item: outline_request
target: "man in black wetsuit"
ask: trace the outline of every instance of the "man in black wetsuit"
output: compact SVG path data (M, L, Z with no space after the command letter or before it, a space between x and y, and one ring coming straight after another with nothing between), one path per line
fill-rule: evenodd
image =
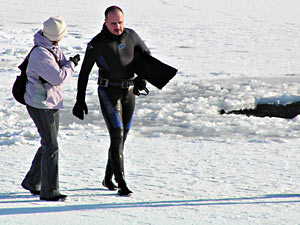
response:
M129 196L132 192L126 185L124 173L123 152L124 144L131 125L132 118L135 106L135 96L133 93L133 89L143 90L146 86L146 82L138 77L134 79L134 69L133 67L135 55L142 53L146 53L150 54L150 51L134 30L128 28L124 28L124 17L123 12L118 6L111 6L105 10L105 22L100 33L93 38L87 47L78 80L77 100L73 110L73 114L80 119L83 120L88 111L85 101L85 94L89 75L95 62L99 69L98 90L98 94L102 113L106 123L110 136L110 143L106 173L102 184L110 190L114 190L118 187L118 194L122 196ZM115 185L112 180L113 174L119 186Z

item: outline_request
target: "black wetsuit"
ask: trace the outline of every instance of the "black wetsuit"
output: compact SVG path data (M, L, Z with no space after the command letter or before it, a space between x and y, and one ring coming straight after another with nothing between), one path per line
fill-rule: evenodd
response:
M124 144L130 127L135 106L135 96L133 93L133 86L123 87L117 85L111 86L110 83L119 84L124 81L130 81L134 78L133 65L134 57L137 52L145 52L150 53L148 48L136 33L135 31L125 28L122 34L118 36L112 34L104 24L102 31L98 35L94 37L88 45L78 79L78 86L77 101L81 102L85 102L85 94L89 75L95 62L99 69L98 94L102 113L106 123L110 136L111 141L109 151L108 161L106 171L105 180L111 180L114 175L119 186L126 185L124 177L123 152ZM104 78L109 81L107 86L100 83Z

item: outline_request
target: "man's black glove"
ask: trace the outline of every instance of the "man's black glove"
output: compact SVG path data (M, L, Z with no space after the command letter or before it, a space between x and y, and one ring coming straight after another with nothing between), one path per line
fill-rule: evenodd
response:
M72 112L74 116L82 120L84 119L84 114L88 114L88 110L87 106L85 102L76 102L73 108Z
M138 96L141 95L147 95L149 94L149 90L146 87L146 80L143 79L139 77L137 77L133 80L134 86L133 93ZM144 89L145 93L140 93L140 91L143 91Z
M80 55L78 54L72 57L70 57L70 61L72 61L75 65L76 66L77 66L79 61L80 61Z

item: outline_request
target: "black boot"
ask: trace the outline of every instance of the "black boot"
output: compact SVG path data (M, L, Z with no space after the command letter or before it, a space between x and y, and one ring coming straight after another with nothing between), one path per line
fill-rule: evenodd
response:
M22 187L27 190L30 191L31 194L34 195L40 195L40 190L35 190L27 185L24 181L21 183L21 185Z
M126 185L124 186L120 188L119 187L118 193L120 196L127 197L131 196L133 192L131 190L130 191Z
M118 187L119 189L118 194L121 196L129 196L133 193L128 188L125 181L124 168L123 149L124 145L124 141L126 138L128 131L125 132L125 134L124 133L123 129L117 128L119 129L115 129L110 132L111 139L111 143L109 151L109 157L111 169L115 178L116 182L118 183ZM125 135L125 139L124 140L124 135Z
M64 195L60 194L60 195L49 198L46 198L40 197L40 200L51 201L65 201L65 200L67 197L67 195Z
M111 164L110 159L109 157L107 164L105 174L104 181L103 179L102 185L110 190L116 190L117 188L117 187L112 181L113 175L113 171L111 167Z
M116 191L117 187L111 180L106 180L105 178L102 183L102 185L110 190L114 191L115 189Z

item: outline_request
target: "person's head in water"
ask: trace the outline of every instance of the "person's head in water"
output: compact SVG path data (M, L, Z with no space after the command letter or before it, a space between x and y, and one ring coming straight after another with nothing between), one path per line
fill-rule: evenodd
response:
M105 24L108 29L112 34L116 35L120 35L123 33L124 29L124 17L122 9L117 6L109 6L105 11Z

